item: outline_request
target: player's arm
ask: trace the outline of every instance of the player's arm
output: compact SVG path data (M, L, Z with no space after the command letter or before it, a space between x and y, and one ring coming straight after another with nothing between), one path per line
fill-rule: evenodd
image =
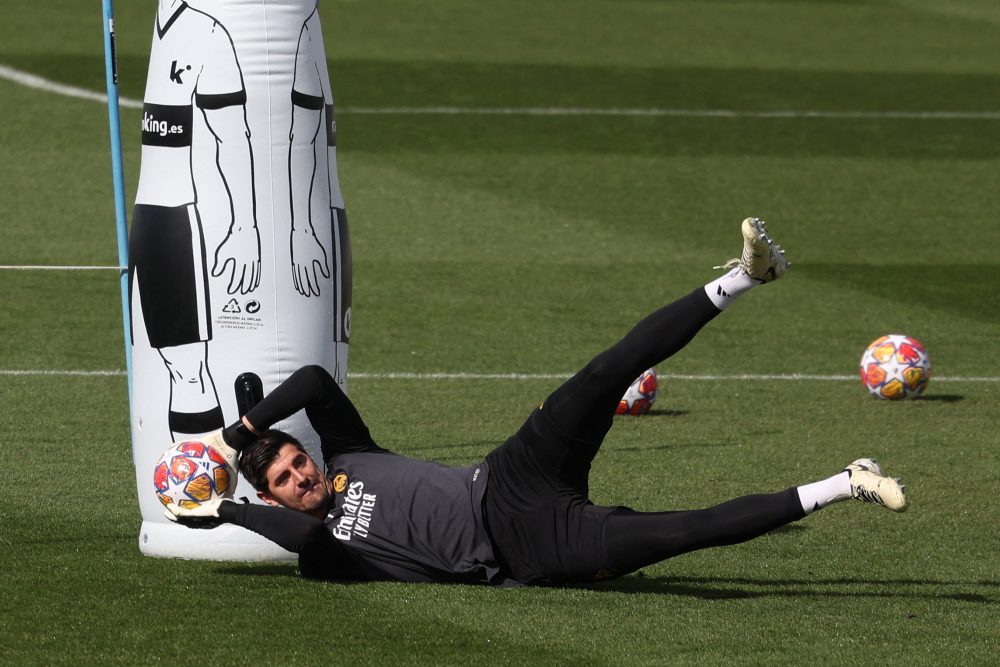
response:
M217 500L192 510L185 510L174 505L168 507L167 518L190 527L213 527L222 523L231 523L255 532L289 551L298 554L300 566L303 576L314 578L359 578L362 573L347 551L328 531L323 521L307 514L282 507L241 503L225 500Z
M245 449L254 443L259 435L276 423L304 409L312 426L320 437L324 460L338 453L370 451L385 451L375 443L356 408L329 373L320 366L310 365L299 369L277 387L259 403L248 411L241 420L224 429L223 437L230 446L238 450Z

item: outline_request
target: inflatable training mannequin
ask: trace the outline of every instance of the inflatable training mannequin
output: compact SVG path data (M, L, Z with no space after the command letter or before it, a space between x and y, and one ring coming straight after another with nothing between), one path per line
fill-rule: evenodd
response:
M333 103L316 0L158 0L142 116L141 167L129 243L129 294L132 328L132 442L141 518L140 550L147 555L225 560L278 559L289 555L249 531L225 525L211 531L191 531L166 521L152 487L152 471L157 458L172 442L196 437L228 424L301 365L323 365L345 388L351 317L351 258L347 221L337 176ZM301 436L309 449L318 456L318 442L303 415L277 426ZM235 495L256 498L251 487L241 482Z

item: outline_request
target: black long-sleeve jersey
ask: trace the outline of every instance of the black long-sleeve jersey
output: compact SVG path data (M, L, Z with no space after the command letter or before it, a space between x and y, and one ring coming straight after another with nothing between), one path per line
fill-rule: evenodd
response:
M321 578L390 579L417 582L501 583L496 560L483 520L483 501L489 469L485 461L465 468L454 468L431 462L402 457L376 445L352 403L323 368L308 365L293 374L245 415L258 431L304 408L310 421L320 437L322 453L333 488L332 504L324 521L284 507L223 503L220 518L253 531L298 554L300 567L304 576ZM240 440L231 426L226 437L239 448Z

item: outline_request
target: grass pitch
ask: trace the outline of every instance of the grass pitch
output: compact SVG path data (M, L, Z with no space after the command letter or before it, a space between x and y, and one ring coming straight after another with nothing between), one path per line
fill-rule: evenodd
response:
M123 368L118 283L115 272L0 271L0 550L6 569L0 596L0 664L170 664L210 655L238 664L454 664L991 663L1000 649L1000 520L994 499L1000 467L998 248L1000 141L1000 11L992 1L692 2L359 2L325 0L321 9L338 111L340 176L352 221L356 291L351 367L355 373L570 373L649 310L706 282L738 247L737 222L748 213L764 216L795 264L785 280L745 297L662 369L664 390L652 416L619 420L594 464L593 499L651 510L704 506L747 492L774 490L827 475L859 455L875 455L914 492L912 511L899 516L871 507L839 505L752 543L679 557L620 580L593 587L515 590L387 583L344 585L304 582L290 565L172 561L141 557L124 377L91 374ZM0 81L1 265L112 265L116 263L105 110L102 105ZM557 380L393 380L360 377L351 390L380 443L399 452L458 465L474 462L507 436ZM52 0L10 9L0 32L0 65L96 91L104 89L99 9L91 3ZM925 399L899 405L871 401L856 381L695 380L676 377L775 374L850 375L869 340L889 331L912 334L928 346L936 373ZM153 11L150 1L117 7L122 94L141 98ZM369 114L364 108L422 107L683 110L681 115ZM134 192L138 163L138 111L124 110L127 181ZM832 112L822 116L717 116L717 110Z

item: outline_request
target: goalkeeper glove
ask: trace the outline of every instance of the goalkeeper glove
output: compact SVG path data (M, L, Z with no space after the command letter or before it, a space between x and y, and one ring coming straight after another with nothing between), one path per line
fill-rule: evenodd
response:
M171 502L165 506L164 516L170 521L190 528L209 529L214 528L226 521L220 517L220 507L225 503L234 501L222 498L215 498L191 508L185 508Z
M225 439L223 429L219 429L198 438L199 440L223 457L234 471L238 470L238 452Z

